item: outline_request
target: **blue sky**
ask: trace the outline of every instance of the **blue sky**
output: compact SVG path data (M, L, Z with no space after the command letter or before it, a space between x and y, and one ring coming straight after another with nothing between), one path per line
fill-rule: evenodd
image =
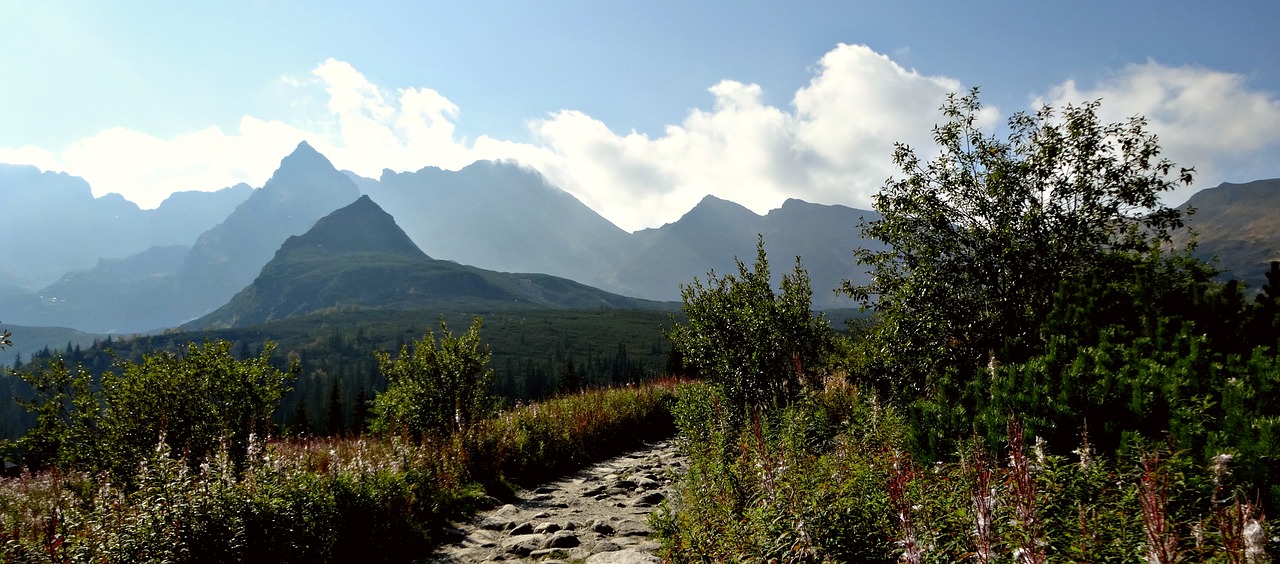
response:
M481 158L514 159L532 167L629 231L673 221L708 193L765 212L789 197L863 207L889 174L893 140L924 146L945 92L979 86L992 124L1041 102L1066 103L1102 97L1104 116L1113 122L1135 114L1147 115L1169 158L1200 170L1196 188L1280 175L1280 2L1126 2L1024 3L892 2L644 2L622 7L600 2L112 2L0 4L0 162L28 163L85 177L97 193L118 192L148 208L174 190L218 188L242 181L259 187L291 147L305 138L341 167L376 178L382 169L415 170L427 165L455 169ZM1178 204L1191 192L1169 195Z

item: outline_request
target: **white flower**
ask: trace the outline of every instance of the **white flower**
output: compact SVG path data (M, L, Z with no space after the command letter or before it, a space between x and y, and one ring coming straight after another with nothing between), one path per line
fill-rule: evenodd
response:
M1243 530L1243 537L1245 548L1246 562L1262 562L1266 561L1266 554L1263 546L1266 542L1265 533L1259 519L1250 519L1245 526Z

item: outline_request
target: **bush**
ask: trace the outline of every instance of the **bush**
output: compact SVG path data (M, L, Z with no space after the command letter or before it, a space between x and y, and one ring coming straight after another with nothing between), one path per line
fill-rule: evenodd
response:
M69 370L60 359L21 375L34 389L36 398L24 404L37 414L36 426L14 445L24 454L27 465L36 469L53 465L61 468L110 472L116 481L129 482L141 462L153 452L158 438L164 441L168 452L196 463L213 454L223 440L235 466L243 466L251 435L265 435L270 429L270 419L296 370L288 374L274 368L269 361L274 346L268 345L258 357L241 360L233 358L229 341L209 341L200 346L189 344L182 355L162 351L144 356L141 362L120 361L118 371L105 373L97 387L85 369Z
M0 480L0 562L219 562L242 561L297 562L398 561L407 553L426 553L434 541L433 534L452 520L466 519L486 501L477 480L500 487L543 480L647 440L669 437L673 385L663 384L594 391L516 409L447 438L410 444L397 435L382 438L296 440L265 445L255 437L247 447L244 467L237 470L224 441L211 457L195 462L170 452L166 441L149 451L129 487L112 481L107 474L53 471Z
M446 437L453 432L462 431L496 412L498 401L492 394L492 372L487 366L490 356L487 346L482 346L480 339L481 318L476 317L468 330L461 335L454 336L441 319L441 335L438 340L433 332L410 346L403 346L395 359L383 352L376 353L380 371L388 381L387 390L374 398L372 427L375 432L404 433L416 439L427 437Z
M750 270L738 259L738 277L731 274L720 278L711 272L705 285L697 279L681 288L687 322L676 326L669 336L684 363L719 387L726 401L736 410L784 405L799 395L804 385L814 383L833 339L828 322L810 310L811 292L808 274L801 267L798 257L794 273L781 277L781 294L774 294L762 236L758 241L756 262Z
M717 561L854 562L1136 561L1154 554L1175 554L1193 561L1265 562L1269 550L1266 523L1248 488L1235 478L1232 457L1222 457L1210 464L1165 444L1136 440L1115 458L1099 455L1086 439L1072 456L1052 455L1017 422L1007 422L1001 442L1009 446L1000 457L992 456L982 440L966 442L948 461L921 465L906 452L908 426L901 414L835 378L822 391L726 434L709 419L722 415L712 388L684 390L675 412L690 464L675 493L652 520L666 558L673 562Z

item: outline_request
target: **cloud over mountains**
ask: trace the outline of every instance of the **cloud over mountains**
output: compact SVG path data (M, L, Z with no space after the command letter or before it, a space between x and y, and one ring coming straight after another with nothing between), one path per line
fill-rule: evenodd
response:
M376 178L384 168L407 172L431 165L454 171L479 159L515 160L533 168L627 231L669 223L708 194L736 201L759 213L778 207L787 197L866 208L886 178L895 173L890 159L894 142L905 142L926 152L946 93L967 89L961 78L922 75L863 45L838 45L815 63L809 83L798 87L786 108L768 104L759 85L726 79L709 87L710 106L690 109L680 123L668 125L660 134L616 131L600 120L572 108L528 119L528 140L459 137L456 125L469 112L483 112L485 108L461 108L433 88L380 86L346 62L329 58L306 75L282 77L281 88L296 100L299 116L243 116L233 131L211 127L166 139L118 127L100 131L63 148L20 147L0 148L0 162L28 163L85 177L97 193L117 192L145 207L153 207L175 190L214 189L242 182L260 186L273 171L279 156L304 139L331 158L336 166ZM1104 118L1113 121L1145 114L1171 160L1197 168L1199 187L1226 181L1280 175L1274 160L1260 158L1280 145L1280 103L1275 93L1252 90L1246 77L1203 68L1170 67L1151 61L1118 69L1109 81L1083 87L1070 80L1027 95L1032 104L1058 104L1101 98ZM988 108L983 122L995 128L1013 108Z

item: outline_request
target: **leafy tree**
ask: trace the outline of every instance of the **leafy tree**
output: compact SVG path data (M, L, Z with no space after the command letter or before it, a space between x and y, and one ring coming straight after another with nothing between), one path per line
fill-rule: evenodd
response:
M37 423L16 445L26 454L28 465L111 471L117 479L128 481L140 462L155 451L158 440L163 439L173 456L185 456L194 465L225 443L234 463L243 465L252 433L266 434L270 418L296 372L286 373L274 368L268 360L273 347L268 345L259 357L241 360L231 357L229 341L210 341L201 346L189 344L183 355L160 351L144 356L140 362L119 361L117 372L105 372L96 386L90 373L79 366L72 372L60 358L20 375L35 391L34 398L23 405L36 414Z
M231 343L226 341L207 341L202 346L189 342L183 355L163 351L144 356L141 362L120 362L118 373L108 372L102 377L100 426L105 446L119 471L131 471L156 445L157 438L163 437L173 454L186 454L193 463L212 453L225 441L233 461L239 466L244 462L252 435L266 436L270 420L299 369L296 362L288 373L275 368L269 360L275 346L269 343L258 357L237 360L231 353Z
M11 333L6 329L4 330L0 330L0 349L12 346Z
M387 390L374 398L372 427L375 432L405 432L417 438L435 435L440 436L464 429L495 411L498 404L491 392L493 372L487 367L491 353L480 341L481 319L477 316L464 334L454 336L441 319L441 336L430 333L410 346L402 346L396 358L385 352L375 352L381 373L389 380Z
M1038 324L1053 307L1052 296L1065 281L1086 279L1096 272L1122 273L1169 238L1172 231L1182 226L1182 213L1159 202L1159 194L1191 180L1192 169L1177 169L1160 155L1156 137L1145 130L1145 121L1138 116L1123 123L1103 124L1097 116L1098 102L1014 115L1008 122L1008 140L983 132L978 119L981 109L976 89L963 96L951 95L941 110L949 121L934 128L934 139L942 151L926 163L906 144L897 144L893 160L905 176L891 179L873 201L882 217L864 226L864 234L887 245L883 251L858 250L857 259L871 268L872 282L862 287L845 282L844 291L878 310L881 323L875 334L885 374L895 375L886 383L898 393L912 397L928 389L930 377L946 368L962 375L994 361L1022 361L1044 347Z
M64 467L76 467L99 458L100 446L97 435L98 400L93 392L93 379L90 373L81 367L70 369L62 358L54 358L37 369L17 374L32 388L33 396L30 400L18 399L19 405L35 415L35 425L15 443L6 445L8 450L16 450L29 468L39 469L53 466Z
M784 404L798 396L803 385L813 383L824 354L830 349L833 337L828 322L811 311L811 292L808 274L802 269L798 257L793 273L782 277L780 295L773 290L763 240L760 236L757 247L757 260L751 269L737 259L738 274L719 277L711 271L705 284L697 279L681 288L687 323L676 325L669 337L685 363L715 383L735 408L764 407Z

